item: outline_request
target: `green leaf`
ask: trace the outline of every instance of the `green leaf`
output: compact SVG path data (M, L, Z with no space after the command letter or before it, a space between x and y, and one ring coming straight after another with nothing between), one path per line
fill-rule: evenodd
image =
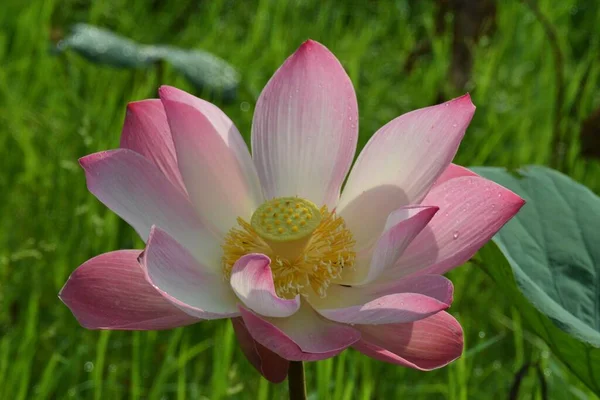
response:
M57 44L56 49L58 53L70 48L93 62L117 67L134 68L148 67L160 61L165 61L171 64L173 68L182 74L199 90L206 90L211 95L221 96L225 100L231 100L235 98L239 80L239 76L236 70L224 60L212 54L199 50L186 50L170 46L142 45L104 29L85 24L76 24L72 29L71 34Z
M165 60L169 62L172 66L186 77L194 86L200 90L208 89L213 94L220 95L229 100L234 98L239 81L239 77L236 70L223 60L209 53L200 50L188 51L170 47L162 47L162 53Z
M519 170L516 175L500 168L472 168L475 172L512 190L528 201L521 211L480 252L486 270L508 296L513 299L529 325L551 348L556 355L583 381L596 393L600 394L600 199L587 188L558 172L541 166L534 166Z
M148 66L154 63L159 59L151 48L146 48L137 44L131 40L115 34L107 30L84 24L77 24L72 27L71 33L57 44L57 51L61 52L67 49L72 49L89 60L95 63L105 64L117 67L135 68Z

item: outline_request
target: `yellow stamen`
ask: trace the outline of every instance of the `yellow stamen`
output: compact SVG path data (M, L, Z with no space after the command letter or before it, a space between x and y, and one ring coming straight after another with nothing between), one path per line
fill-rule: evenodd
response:
M277 294L282 297L292 298L298 294L307 295L313 291L323 298L332 280L339 278L344 270L353 268L355 257L353 235L346 227L343 219L333 212L329 212L325 205L319 209L311 203L301 198L278 198L260 206L253 215L250 224L241 218L237 219L239 226L229 231L222 246L224 254L222 260L225 278L229 279L233 265L243 255L251 253L263 253L271 259L271 267ZM285 228L272 229L272 224L279 225L281 216L267 215L266 221L255 217L274 205L274 200L291 208L306 208L309 212L298 224ZM310 212L313 206L317 212Z

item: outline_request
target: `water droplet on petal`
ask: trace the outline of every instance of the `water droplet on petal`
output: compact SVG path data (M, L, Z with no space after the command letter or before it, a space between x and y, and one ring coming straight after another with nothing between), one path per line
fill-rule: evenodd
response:
M454 231L453 234L453 238L454 240L458 239L459 235L459 232L458 231Z

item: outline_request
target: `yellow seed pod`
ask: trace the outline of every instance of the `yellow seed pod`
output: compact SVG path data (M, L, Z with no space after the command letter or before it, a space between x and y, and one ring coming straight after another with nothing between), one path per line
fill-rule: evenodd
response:
M321 221L321 214L319 208L313 203L307 200L296 197L282 197L270 200L262 204L256 209L251 218L251 225L258 235L267 240L278 242L285 242L298 240L304 238L312 233L319 225ZM294 209L303 211L302 220L299 224L293 222L290 217ZM290 212L284 214L280 212L280 207L284 207L285 211ZM272 229L273 226L277 226L277 229Z

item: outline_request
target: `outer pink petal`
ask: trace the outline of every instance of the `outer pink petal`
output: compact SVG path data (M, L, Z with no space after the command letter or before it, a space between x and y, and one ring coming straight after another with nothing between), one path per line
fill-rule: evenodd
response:
M166 300L145 280L143 271L138 262L140 250L122 250L103 254L89 260L74 271L60 292L59 297L71 310L81 325L89 329L148 330L169 329L194 323L200 320L183 312Z
M383 127L373 136L359 156L350 174L338 206L338 213L343 216L348 227L353 231L359 248L365 243L370 245L381 233L387 217L392 211L406 205L420 203L436 180L449 165L455 154L466 129L474 113L475 109L468 94L440 105L420 109L400 116Z
M335 323L324 319L308 306L301 307L299 311L290 318L263 318L240 305L240 312L248 330L256 341L285 359L291 360L315 361L333 357L360 339L360 334L354 328Z
M445 312L440 312L425 319L406 324L396 324L372 326L363 324L359 328L363 338L352 347L364 354L375 359L421 370L431 370L445 366L460 356L463 349L463 333L460 324L449 314Z
M323 316L333 321L350 324L367 324L374 325L411 322L423 319L440 311L447 309L451 305L438 301L437 299L416 293L398 293L383 296L375 299L365 304L335 309L322 309L317 311Z
M219 267L221 254L220 244L212 233L206 229L196 214L185 194L170 182L155 165L139 154L127 149L120 149L92 154L80 159L80 163L85 170L88 189L103 203L132 226L146 242L152 225L158 225L181 243L199 259L210 266Z
M164 109L160 100L156 98L128 103L126 116L122 133L120 147L132 150L142 155L157 166L162 173L176 186L185 192L183 182L178 168L174 145Z
M386 268L395 264L401 255L415 237L419 234L432 218L438 210L438 207L420 206L408 206L399 209L391 213L386 222L385 231L379 239L376 244L373 252L367 252L372 255L370 262L370 267L366 270L361 271L359 266L354 274L347 274L354 283L365 284L374 281Z
M449 180L452 179L465 176L478 176L476 173L464 167L451 163L437 179L432 187L432 189Z
M377 283L370 283L366 285L353 286L333 285L329 286L326 298L310 297L310 302L317 310L328 309L339 309L354 306L361 306L367 303L373 302L381 297L398 294L418 294L435 299L440 302L449 305L453 302L453 286L450 280L441 275L420 275L407 277L400 280L385 281Z
M236 225L236 217L249 218L256 207L263 202L259 181L247 147L237 129L224 113L215 106L178 89L162 85L159 91L161 99L166 111L174 142L180 170L190 197L202 219L208 222L215 231L222 235Z
M205 319L218 319L238 316L235 296L221 274L212 271L199 263L188 251L165 232L154 226L142 257L142 264L145 269L147 280L168 300L185 312L198 318Z
M381 279L388 280L404 276L417 272L421 274L442 274L468 260L480 248L509 220L513 217L524 204L524 200L509 190L487 179L469 176L452 179L433 189L423 201L423 204L439 206L440 210L428 225L410 245L395 265L384 272Z
M250 363L269 381L275 383L280 383L287 377L289 365L289 361L282 358L254 340L248 331L241 317L231 319L235 333L241 348Z
M260 314L267 317L288 317L295 313L300 308L300 296L298 295L293 299L284 299L279 297L275 291L272 273L270 266L271 261L267 256L260 254L249 254L240 258L233 266L230 282L233 290L237 296L247 307Z
M253 156L266 197L297 196L308 199L318 205L327 204L332 209L338 201L340 188L354 156L358 134L358 113L356 96L351 81L337 59L329 50L319 43L309 40L304 43L280 68L271 79L258 99L252 127L252 144Z

